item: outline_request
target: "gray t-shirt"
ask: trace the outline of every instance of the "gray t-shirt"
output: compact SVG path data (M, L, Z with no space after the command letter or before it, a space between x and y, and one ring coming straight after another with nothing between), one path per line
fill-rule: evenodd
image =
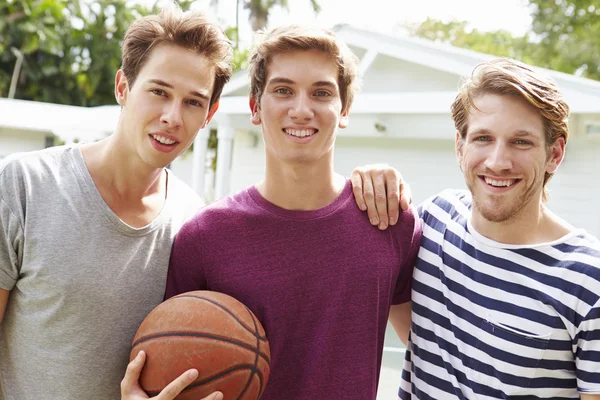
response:
M128 362L132 339L141 321L163 298L169 258L174 237L184 221L199 209L202 200L169 171L166 203L159 216L146 227L135 229L122 222L103 201L90 176L78 147L60 147L11 156L0 163L0 288L10 290L8 305L0 331L0 400L73 399L114 400L120 398L120 383Z

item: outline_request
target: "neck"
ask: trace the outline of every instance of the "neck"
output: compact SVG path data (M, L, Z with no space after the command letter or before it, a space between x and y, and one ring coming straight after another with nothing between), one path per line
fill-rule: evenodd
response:
M332 162L325 165L312 164L280 165L275 165L267 159L265 180L256 185L260 194L270 202L284 209L306 211L320 209L330 204L339 196L345 185L345 178L334 172Z
M529 245L552 242L561 238L575 229L551 212L541 201L531 201L532 204L527 206L520 210L518 214L504 221L499 222L487 221L477 210L474 204L471 216L471 224L478 233L490 239L503 244Z
M128 198L141 198L164 191L166 176L163 168L152 168L142 162L138 156L134 154L128 146L120 144L125 140L119 140L115 134L98 142L82 145L81 149L85 163L94 181L121 197Z

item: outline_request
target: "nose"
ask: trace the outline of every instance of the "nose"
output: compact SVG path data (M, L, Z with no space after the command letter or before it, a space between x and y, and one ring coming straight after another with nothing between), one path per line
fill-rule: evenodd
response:
M182 114L181 105L177 102L173 101L166 104L165 105L160 119L161 123L166 125L170 129L179 128L182 124Z
M485 166L491 170L497 172L505 170L510 170L512 167L511 152L509 148L503 142L498 141L490 148L490 152L487 157L485 161Z
M295 97L289 109L288 114L293 121L298 122L303 122L310 121L314 116L314 112L312 108L311 100L305 94L300 94Z

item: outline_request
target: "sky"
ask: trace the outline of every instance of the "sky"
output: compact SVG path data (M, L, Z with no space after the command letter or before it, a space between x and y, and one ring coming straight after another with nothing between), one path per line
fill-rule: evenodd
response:
M470 27L487 31L505 29L516 35L521 35L529 30L531 19L526 0L369 0L365 1L353 0L317 0L323 9L316 17L308 0L289 0L289 12L276 7L268 19L271 27L283 24L294 23L330 28L339 23L348 23L359 28L386 33L400 32L399 26L408 23L420 23L429 17L445 21L456 20L467 20ZM219 0L217 8L210 10L224 26L235 26L235 0ZM247 9L240 13L240 30L242 42L250 43L251 29L247 23L248 17ZM198 0L193 7L206 9L209 7L210 0ZM149 5L153 4L155 0L134 0ZM170 0L161 0L161 4L166 3Z

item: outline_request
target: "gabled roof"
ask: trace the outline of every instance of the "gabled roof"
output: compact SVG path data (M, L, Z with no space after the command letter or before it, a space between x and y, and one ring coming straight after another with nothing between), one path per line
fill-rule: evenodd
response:
M96 108L90 108L32 101L13 99L0 98L0 127L12 128L17 130L49 132L57 135L66 140L80 139L93 140L105 137L107 133L103 126L99 126L98 122L102 116L97 114ZM110 130L114 129L114 123Z
M367 50L362 60L364 68L368 68L378 54L389 56L401 60L448 73L457 75L457 84L460 77L470 75L474 67L478 64L496 58L494 56L460 48L448 44L431 41L426 39L379 33L360 29L345 24L333 27L338 36L350 46ZM579 113L600 112L600 82L556 71L534 67L542 73L554 79L570 104L572 111ZM241 71L234 76L223 92L224 97L249 85L247 71ZM358 110L353 106L353 113ZM357 95L357 99L365 93Z

